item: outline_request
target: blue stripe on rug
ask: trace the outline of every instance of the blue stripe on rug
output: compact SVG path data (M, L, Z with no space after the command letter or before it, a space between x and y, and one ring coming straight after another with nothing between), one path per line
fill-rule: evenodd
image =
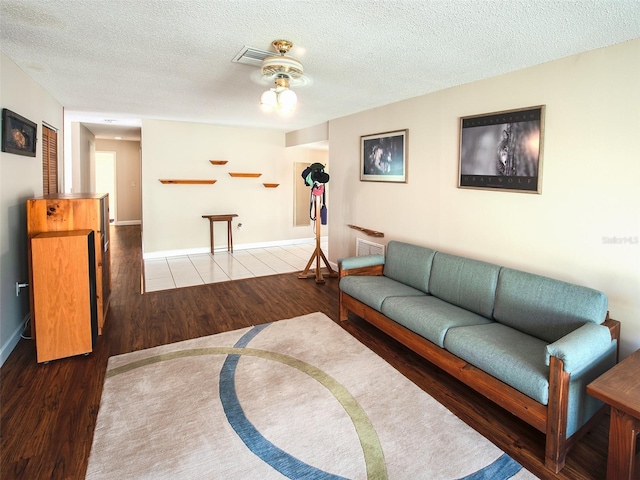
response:
M272 324L270 323L255 326L241 337L234 345L235 348L245 348L251 340L257 336L260 332Z
M486 467L458 480L506 480L511 478L522 469L522 466L505 453L492 463Z
M328 473L305 463L277 447L263 436L248 419L245 415L236 393L235 384L235 372L241 355L227 355L220 373L220 381L219 392L224 411L231 426L249 449L253 453L266 463L288 478L293 479L346 480L342 477ZM243 348L261 331L270 324L265 324L253 328L237 341L234 347Z

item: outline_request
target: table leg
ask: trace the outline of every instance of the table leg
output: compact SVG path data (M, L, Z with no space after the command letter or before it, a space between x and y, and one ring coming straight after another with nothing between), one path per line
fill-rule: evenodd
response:
M233 248L232 229L232 219L228 220L228 249L229 249L232 254L233 252Z
M611 406L608 459L607 462L607 480L632 480L634 471L636 439L637 435L640 430L640 420L636 419L625 413Z
M210 220L210 235L211 251L212 256L214 253L214 222L212 219L208 219Z

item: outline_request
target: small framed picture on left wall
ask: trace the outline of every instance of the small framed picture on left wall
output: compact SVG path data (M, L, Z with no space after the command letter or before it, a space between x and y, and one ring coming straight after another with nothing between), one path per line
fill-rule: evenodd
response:
M33 122L5 108L2 111L2 133L1 150L4 152L27 156L36 157L37 131L37 125Z

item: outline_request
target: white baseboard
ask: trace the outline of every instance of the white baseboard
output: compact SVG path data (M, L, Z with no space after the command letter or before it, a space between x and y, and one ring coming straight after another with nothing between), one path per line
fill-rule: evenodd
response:
M25 325L29 318L31 314L27 314L24 318L21 323L11 336L0 349L0 366L2 366L20 340L22 332L24 331Z
M135 225L140 225L142 221L138 220L131 220L127 221L117 221L111 224L116 226Z
M286 245L307 244L315 244L315 237L303 238L277 241L267 242L250 243L235 245L234 243L234 251L246 250L249 249L274 247ZM173 250L153 252L145 252L143 255L143 259L163 258L167 257L193 255L208 253L210 253L210 247L201 247L199 248ZM227 246L219 248L215 248L215 252L227 252ZM321 241L327 241L328 237L321 237Z
M195 255L199 254L210 253L210 248L196 248L194 249L188 249L172 250L153 252L143 254L143 259L149 259L171 257L180 256Z

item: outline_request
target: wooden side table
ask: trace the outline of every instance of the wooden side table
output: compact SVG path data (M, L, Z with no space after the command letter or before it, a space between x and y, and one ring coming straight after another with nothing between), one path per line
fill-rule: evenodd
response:
M236 214L224 214L222 215L202 215L202 218L207 218L210 222L210 234L211 254L214 254L214 222L219 221L227 221L227 231L228 251L233 252L232 226L232 222L233 218L239 216Z
M634 474L635 452L637 437L640 430L640 350L638 350L588 385L586 389L587 393L611 406L611 411L607 469L607 480L631 480Z

